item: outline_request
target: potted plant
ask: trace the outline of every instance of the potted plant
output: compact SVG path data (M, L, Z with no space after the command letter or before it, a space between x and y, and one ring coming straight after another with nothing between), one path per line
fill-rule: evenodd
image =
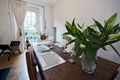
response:
M78 23L76 26L75 19L71 23L67 21L66 22L65 27L66 25L67 32L63 33L63 35L65 35L69 37L70 37L69 35L73 36L71 37L72 40L67 43L67 45L68 45L74 42L74 49L75 57L79 57L80 56L82 57L81 61L82 69L86 72L90 74L92 74L94 71L96 67L97 59L97 51L101 48L105 50L106 50L105 46L108 45L110 45L120 58L120 55L113 45L112 44L119 41L120 39L120 25L119 23L115 25L114 24L116 20L117 16L117 13L114 14L109 18L105 21L104 20L104 25L103 25L99 22L97 20L93 19L94 23L94 24L86 27L85 28L84 23L81 27Z
M42 40L46 40L48 36L45 34L41 34L40 39Z
M44 33L38 32L38 34L41 40L45 40L49 37Z

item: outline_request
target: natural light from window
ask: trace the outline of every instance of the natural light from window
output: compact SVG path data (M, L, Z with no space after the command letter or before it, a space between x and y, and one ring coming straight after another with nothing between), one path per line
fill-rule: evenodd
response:
M36 24L36 16L35 12L29 11L27 11L24 23L24 28L25 38L28 38L30 42L31 41L36 41L37 39L37 35L38 37L37 33Z

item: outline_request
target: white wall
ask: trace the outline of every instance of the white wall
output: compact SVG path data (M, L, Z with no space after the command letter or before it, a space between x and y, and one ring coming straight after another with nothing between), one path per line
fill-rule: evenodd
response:
M8 0L0 0L0 43L4 43L9 44L11 40L15 40L15 34L17 34L13 32L16 26L13 25L16 24L12 22L14 22L13 19L12 20L10 15L9 17L9 9L11 11L8 7ZM40 5L45 7L45 13L46 27L47 27L46 32L51 35L53 34L52 31L52 20L51 13L52 15L51 8L52 10L51 5L46 4L42 3L38 0L23 0L29 3ZM10 18L12 21L10 23ZM11 12L10 13L11 15Z
M59 0L53 7L53 26L56 27L57 27L57 41L62 42L62 35L60 35L66 31L65 26L66 25L64 25L66 21L72 21L74 17L75 19L76 17L76 22L82 24L84 21L86 25L89 25L93 23L92 17L93 18L103 23L103 20L107 19L113 14L114 14L116 11L118 15L117 22L117 23L120 22L120 0ZM120 59L115 53L108 45L107 47L108 51L105 51L101 49L98 51L98 55L102 57L115 62L120 64ZM119 42L115 44L114 45L120 53L120 42ZM118 79L120 79L120 73L118 76Z
M92 17L93 18L94 18L102 22L103 24L103 20L107 19L109 17L116 12L118 13L118 20L116 20L120 22L120 11L119 6L120 0L59 0L53 7L53 26L56 27L57 27L57 41L60 41L61 43L62 39L61 35L65 30L65 25L64 27L65 21L72 21L74 17L75 19L76 17L76 22L80 23L80 25L83 21L84 23L85 21L86 25L89 25L93 23Z
M11 37L11 29L9 17L9 13L8 4L7 0L0 0L0 43L6 44L5 43L7 44L10 43Z

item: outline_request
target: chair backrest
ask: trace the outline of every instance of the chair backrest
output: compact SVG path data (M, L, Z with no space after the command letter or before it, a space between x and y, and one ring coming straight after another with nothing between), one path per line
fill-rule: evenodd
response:
M44 75L40 64L38 64L35 60L35 64L33 58L35 58L32 53L33 52L26 52L26 59L28 72L30 80L45 80L45 76ZM38 66L39 71L37 73L37 69L36 69Z
M43 70L41 64L38 60L38 59L35 55L34 49L33 51L33 55L31 55L35 58L33 58L36 65L37 64L39 70L38 74L39 72L40 76L38 76L42 79L40 80L46 80L45 76L43 72Z
M30 80L36 80L36 76L35 75L36 73L34 68L34 64L32 60L32 57L30 52L26 52L26 59L28 72Z
M11 41L10 46L13 47L19 47L20 43L20 41Z

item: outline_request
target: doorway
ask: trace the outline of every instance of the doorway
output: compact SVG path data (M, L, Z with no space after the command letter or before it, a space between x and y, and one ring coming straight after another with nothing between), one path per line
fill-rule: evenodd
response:
M25 18L24 25L24 38L26 41L27 37L29 41L32 42L38 41L40 34L41 33L43 32L44 26L44 7L36 6L28 6Z

